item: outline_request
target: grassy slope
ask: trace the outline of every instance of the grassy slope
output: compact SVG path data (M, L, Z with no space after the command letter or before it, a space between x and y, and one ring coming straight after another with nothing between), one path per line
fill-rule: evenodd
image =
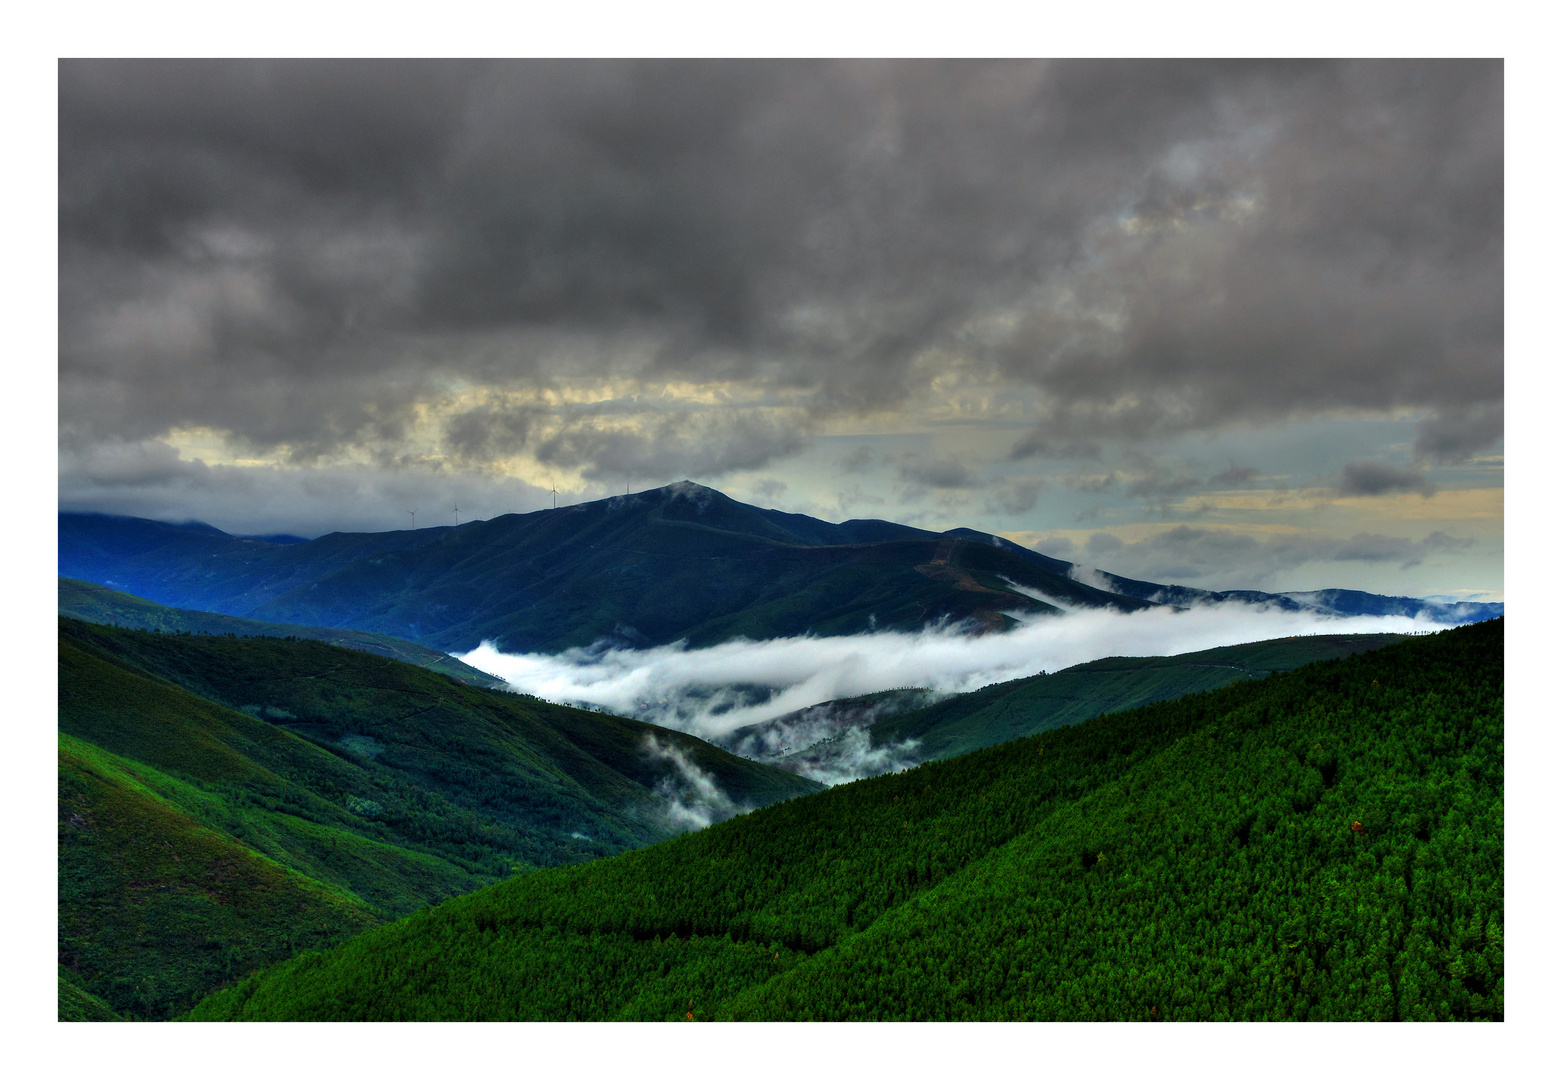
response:
M62 734L59 755L59 932L61 961L83 985L117 1011L144 1019L166 1019L225 982L304 950L336 943L384 920L382 916L345 890L333 889L285 867L196 818L159 792L179 786L172 778Z
M753 806L820 789L817 784L738 758L690 736L633 720L554 705L530 697L465 686L419 668L315 642L171 636L120 631L61 620L74 642L124 666L172 683L231 710L267 719L253 730L301 736L300 744L322 752L310 761L392 774L468 809L489 809L495 817L549 836L557 858L540 851L530 861L539 865L601 853L602 847L568 840L572 830L635 847L659 837L640 805L669 774L669 766L646 755L647 738L677 747L738 802Z
M819 786L648 725L457 684L430 671L315 642L160 635L60 619L60 949L81 986L134 1018L161 1018L240 973L532 867L566 864L645 845L677 831L656 788L670 768L645 754L647 735L680 747L736 800L749 806L817 790ZM235 883L232 896L210 881Z
M518 878L372 931L329 952L300 956L201 1003L189 1019L917 1019L1502 1018L1502 624L1483 624L1107 717L771 807L698 833L605 861Z
M1213 649L1170 657L1111 657L1059 671L1005 682L882 721L870 728L874 744L896 743L912 737L920 741L919 752L927 759L949 758L1016 738L1062 727L1097 716L1221 687L1235 681L1264 677L1273 671L1288 671L1309 663L1376 649L1403 639L1399 634L1303 636Z
M504 688L503 680L476 669L444 653L394 637L360 631L293 624L259 622L228 615L170 607L100 585L61 576L58 591L58 613L84 621L159 632L218 635L288 637L317 640L415 664L477 686Z

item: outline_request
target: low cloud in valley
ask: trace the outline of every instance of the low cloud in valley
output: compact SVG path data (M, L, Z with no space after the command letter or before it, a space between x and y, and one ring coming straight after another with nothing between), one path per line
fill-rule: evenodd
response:
M1171 655L1221 646L1303 634L1404 633L1438 628L1433 622L1402 617L1332 617L1228 603L1178 612L1162 608L1127 615L1101 610L1075 610L1061 617L1036 618L1007 633L972 635L952 626L930 628L918 633L885 632L843 637L799 637L756 642L740 640L694 650L679 644L643 650L605 648L575 649L555 655L501 653L486 643L460 659L507 680L513 689L560 703L589 704L724 744L739 730L823 702L897 688L955 693L1113 655Z

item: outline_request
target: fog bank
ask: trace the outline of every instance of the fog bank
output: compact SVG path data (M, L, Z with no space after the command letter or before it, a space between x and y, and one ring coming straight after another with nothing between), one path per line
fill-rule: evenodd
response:
M515 690L561 703L595 706L718 742L737 730L826 701L903 687L956 693L1110 656L1162 656L1298 635L1369 633L1405 633L1441 629L1443 624L1405 617L1334 617L1227 603L1179 612L1163 607L1130 614L1092 609L1029 620L1013 631L975 636L948 625L915 632L878 632L845 637L798 637L760 641L737 640L706 648L689 649L681 643L641 650L604 648L574 649L555 655L501 653L486 642L459 659L506 680Z

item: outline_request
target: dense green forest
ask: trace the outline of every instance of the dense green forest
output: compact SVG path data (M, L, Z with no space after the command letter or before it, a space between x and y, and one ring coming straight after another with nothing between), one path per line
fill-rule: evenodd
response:
M1104 714L1217 688L1239 680L1259 678L1312 663L1378 648L1403 639L1399 634L1310 635L1216 648L1166 657L1109 657L1064 669L1000 683L881 720L868 729L875 746L917 739L917 754L924 760L953 757L1013 739L1073 724Z
M343 940L371 926L528 870L576 863L654 843L687 828L688 777L706 778L736 810L820 790L819 784L726 753L688 736L644 724L472 686L409 664L309 640L151 633L59 619L59 941L62 1018L90 1015L92 1001L132 1019L166 1019L215 989L270 963Z
M1105 1019L1501 1019L1503 1015L1503 625L1499 619L1113 715L775 805L636 852L515 877L274 967L198 1004L188 1019L495 1020L638 1019Z

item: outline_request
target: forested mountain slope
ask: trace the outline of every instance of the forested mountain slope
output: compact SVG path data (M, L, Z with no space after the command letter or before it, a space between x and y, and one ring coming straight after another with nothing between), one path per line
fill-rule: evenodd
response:
M1230 646L1165 657L1109 657L1064 669L998 684L881 721L869 728L871 742L880 746L915 738L920 760L948 758L1017 738L1073 724L1093 717L1290 670L1321 660L1348 656L1405 640L1402 634L1371 635L1312 635Z
M874 627L917 629L930 622L968 620L991 629L1012 626L1008 613L1045 614L1057 609L1020 591L1025 588L1068 604L1138 610L1145 602L1104 593L1001 546L875 521L828 522L746 506L708 488L686 483L619 498L444 528L377 534L331 534L303 544L280 544L230 537L206 526L180 526L99 515L61 514L60 573L135 593L160 603L276 622L357 629L400 637L443 650L465 652L487 639L506 651L555 651L607 639L630 645L664 644L686 638L694 646L745 637L854 633Z
M84 621L161 632L247 637L288 637L321 641L415 664L474 685L504 690L506 681L478 670L445 653L390 636L359 631L277 623L267 623L204 611L173 608L103 586L61 577L58 586L58 614Z
M290 960L200 1004L190 1019L1465 1019L1503 1017L1503 627L1500 619L1133 710L765 808L700 832L606 860L518 877L369 932L335 949Z
M689 736L633 721L464 685L419 667L313 641L156 634L61 619L59 643L59 926L61 962L77 986L134 1019L165 1019L213 989L271 962L337 941L396 916L533 868L570 864L648 844L724 814L819 789L818 784L726 753Z
M925 690L899 689L821 703L736 730L717 740L736 753L810 777L859 776L953 756L1109 713L1293 669L1312 662L1355 654L1405 639L1403 634L1306 635L1161 657L1108 657L1052 673L1041 673L958 694L940 694Z

